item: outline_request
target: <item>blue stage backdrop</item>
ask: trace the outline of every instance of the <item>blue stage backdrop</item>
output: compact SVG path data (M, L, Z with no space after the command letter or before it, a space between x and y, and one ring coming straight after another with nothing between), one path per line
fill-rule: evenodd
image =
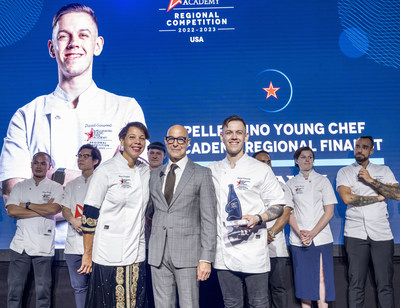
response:
M135 97L143 109L151 135L151 141L162 141L168 127L178 123L188 127L192 141L188 156L193 160L204 164L224 158L224 150L219 137L222 120L232 114L240 115L247 121L250 134L246 149L249 154L262 149L271 152L275 174L284 181L296 174L292 158L293 153L299 146L310 145L316 153L315 169L328 177L334 186L337 170L353 161L354 140L360 135L372 135L376 141L373 162L390 166L396 177L400 180L400 166L397 134L399 130L400 64L400 4L395 1L349 0L330 1L310 0L306 1L290 0L191 0L111 1L97 0L83 2L93 8L99 20L99 31L105 40L104 51L94 62L94 79L99 87L118 94ZM54 14L66 1L11 0L0 3L0 82L1 92L0 135L5 138L9 121L16 110L40 95L51 93L57 85L57 69L55 60L48 56L47 42L51 35L51 22ZM0 233L0 248L7 249L15 230L15 221L8 217L1 202ZM345 205L339 201L331 225L336 245L343 242ZM400 243L400 223L399 202L388 200L388 209L396 243Z

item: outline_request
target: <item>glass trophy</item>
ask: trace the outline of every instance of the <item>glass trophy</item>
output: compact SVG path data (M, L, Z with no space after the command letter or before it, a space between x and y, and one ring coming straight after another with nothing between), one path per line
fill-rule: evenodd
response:
M225 209L225 210L228 214L227 220L228 221L223 224L227 227L230 226L246 226L248 223L248 221L244 219L241 219L242 215L242 211L240 201L238 197L235 192L233 184L229 184L229 190L227 203Z

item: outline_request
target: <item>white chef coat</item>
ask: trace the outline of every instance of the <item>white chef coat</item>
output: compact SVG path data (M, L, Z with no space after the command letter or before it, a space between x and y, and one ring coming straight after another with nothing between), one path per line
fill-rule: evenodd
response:
M117 155L96 168L92 176L84 203L99 209L99 216L94 237L93 252L93 261L98 264L110 266L122 266L145 261L145 247L144 226L145 212L149 198L149 183L150 171L149 166L138 160L134 168L129 168L127 160L123 157L121 153L117 153Z
M135 99L116 95L100 89L92 82L91 86L79 96L79 102L76 109L72 109L72 104L67 94L58 86L54 92L48 95L41 96L16 111L10 122L0 158L0 181L12 178L31 178L30 162L34 154L40 151L50 154L53 159L56 168L64 168L78 170L76 156L78 149L84 144L89 143L98 147L101 152L104 161L111 158L115 153L120 143L118 136L120 131L128 122L135 121L145 123L144 116L141 108Z
M282 231L275 235L274 240L270 243L268 245L269 250L269 254L271 258L278 257L289 257L286 240L285 237L284 228ZM286 206L284 207L289 207L292 209L294 208L291 191L290 190L284 183L280 182L279 183L284 193L284 197L286 202ZM267 228L271 228L275 223L277 219L267 222Z
M367 240L368 235L372 240L379 241L391 240L393 237L388 219L389 215L387 209L387 205L386 201L383 201L359 207L348 204L347 206L344 233L344 236ZM364 196L377 196L377 193L374 189L358 179L358 173L362 167L356 162L348 166L341 168L337 174L336 187L342 186L346 186L350 188L352 194ZM398 183L389 167L374 164L370 162L366 168L371 177L385 184L394 184Z
M17 219L17 229L9 248L21 254L24 250L29 256L54 256L54 246L55 220L54 216L43 217L36 217L21 219ZM61 204L63 196L63 189L61 185L51 180L46 178L39 182L37 187L34 179L30 178L21 182L16 183L13 188L8 199L6 207L11 204L18 205L28 202L39 204L47 203L50 199L54 198L53 203Z
M83 211L84 202L88 187L92 176L89 176L86 182L84 176L79 176L79 177L70 182L66 184L62 206L70 209L74 218L81 218ZM68 229L64 252L66 254L78 254L82 255L84 251L83 240L82 233L78 233L72 226L73 225L68 224Z
M332 204L337 204L337 200L334 191L330 182L327 178L312 170L307 180L300 171L298 175L287 181L286 185L290 188L293 196L294 208L294 216L301 231L302 230L312 230L324 214L324 206ZM329 223L313 238L314 245L317 246L328 244L333 242L333 239ZM289 240L291 245L298 246L303 246L302 242L295 232L291 229Z
M271 168L265 164L257 161L246 154L236 162L235 168L231 169L229 160L226 158L220 161L211 163L209 167L212 171L213 178L218 202L217 213L217 236L216 257L214 265L216 269L228 270L249 273L262 273L270 270L270 265L267 241L267 231L265 222L260 226L256 226L252 229L243 228L241 231L235 231L233 227L225 227L223 223L227 219L228 213L224 210L228 200L229 184L233 184L237 196L240 201L243 215L250 214L252 215L264 213L270 205L281 204L285 204L284 194Z

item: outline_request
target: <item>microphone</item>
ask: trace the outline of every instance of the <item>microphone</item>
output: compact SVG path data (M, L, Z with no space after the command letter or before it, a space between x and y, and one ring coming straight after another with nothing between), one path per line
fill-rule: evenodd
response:
M165 174L162 170L160 173L160 178L164 176L165 176Z

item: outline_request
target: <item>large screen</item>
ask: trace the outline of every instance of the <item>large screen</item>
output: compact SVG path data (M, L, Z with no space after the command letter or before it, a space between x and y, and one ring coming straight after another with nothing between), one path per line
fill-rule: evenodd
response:
M372 135L375 139L375 151L371 159L374 163L388 165L396 177L400 179L400 165L398 148L400 80L400 56L398 43L400 39L400 4L394 1L342 0L337 1L257 0L191 0L111 1L98 0L83 2L94 9L99 21L99 33L105 38L104 50L94 61L93 79L99 87L114 93L135 98L143 110L152 141L162 141L168 128L174 124L186 125L192 139L187 155L194 161L205 165L226 155L219 137L222 120L233 113L245 118L250 136L245 150L250 154L263 149L271 153L274 172L282 182L297 174L292 157L298 147L308 145L316 151L315 170L328 177L334 187L337 170L354 162L353 152L355 139L361 135ZM51 24L54 14L68 1L11 0L0 3L0 79L1 95L0 136L4 139L11 118L16 110L41 95L48 94L55 90L58 80L56 61L49 56L47 43L51 36ZM1 200L0 249L7 249L15 231L15 221L7 216L4 205ZM345 212L346 206L339 200L331 225L335 243L342 244ZM396 243L400 243L400 223L399 202L388 200L390 220Z

